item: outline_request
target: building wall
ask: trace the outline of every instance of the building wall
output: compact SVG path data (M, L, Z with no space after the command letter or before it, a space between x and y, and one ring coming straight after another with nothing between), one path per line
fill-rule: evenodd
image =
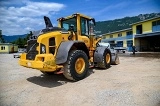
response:
M126 29L122 30L109 33L108 33L105 35L104 35L106 39L104 40L107 42L111 42L111 41L115 43L120 42L118 41L122 41L123 43L123 47L127 47L128 51L131 51L132 49L132 45L135 46L138 51L146 51L144 50L150 46L149 41L146 41L148 40L144 38L145 36L141 38L139 36L143 34L148 34L152 33L152 34L158 31L160 31L160 17L159 17L157 18L156 18L135 23L132 25L132 29ZM132 35L128 35L125 33L129 31L132 31L133 32ZM122 33L122 36L120 37L118 37L118 33ZM137 34L137 29L139 29L139 34ZM110 35L113 35L113 38L110 38ZM140 24L140 29L136 26L139 26ZM155 24L156 22L156 26ZM141 26L142 24L142 28Z
M13 53L18 51L18 45L14 45L9 43L10 44L7 44L3 43L5 44L0 44L0 53Z
M135 38L135 44L136 50L141 51L147 51L147 50L149 46L149 44L147 40L142 38Z
M14 52L18 52L18 45L14 45Z
M142 22L136 23L132 25L133 35L135 37L136 37L138 38L134 38L134 45L135 45L137 50L140 51L147 51L151 49L149 48L153 48L151 44L149 43L151 43L150 39L146 39L147 36L146 35L150 35L152 33L156 33L154 32L160 31L160 24L159 24L160 18L154 18L156 19L147 20ZM142 33L140 34L137 34L137 27L138 25L142 25ZM145 35L143 37L137 37L139 36L143 35L142 34L147 34ZM154 24L156 21L156 25L154 25ZM157 25L158 22L159 25Z
M156 18L158 19L148 20L150 21L145 21L141 23L134 24L132 27L133 33L133 35L136 35L136 26L141 25L142 25L142 34L149 33L153 32L152 31L152 22L155 21L160 20L160 18Z
M118 38L118 34L121 33L122 33L122 37L126 37L126 32L128 31L121 31L119 32L108 34L105 35L106 39L110 39L110 35L113 35L113 38ZM119 38L121 38L120 36ZM123 38L122 39L123 41Z
M152 32L152 21L149 21L142 24L142 29L143 33L148 33Z
M127 47L127 40L123 40L123 47Z
M15 52L14 51L14 46L13 45L9 45L9 53Z
M9 45L9 53L19 52L18 51L18 46L16 45Z
M9 49L8 45L3 44L5 45L0 45L0 53L9 53Z
M136 38L135 40L134 38L134 46L135 46L137 51L140 51L140 45L141 47L140 43L140 39Z
M123 43L123 47L127 47L127 41L132 40L133 40L133 35L131 35L127 36L127 32L129 31L133 31L130 29L131 30L118 31L114 33L109 33L105 35L104 35L106 39L107 42L114 41L114 43L118 44L116 43L122 41ZM120 37L118 37L119 32L120 33L123 35ZM110 38L110 35L113 35L113 38Z

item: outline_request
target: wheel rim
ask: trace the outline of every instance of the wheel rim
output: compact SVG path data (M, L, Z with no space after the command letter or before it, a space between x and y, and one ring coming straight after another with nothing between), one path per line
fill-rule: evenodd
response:
M106 62L107 64L110 63L110 55L111 54L107 53L106 58Z
M75 69L78 74L80 74L84 72L85 66L85 62L83 58L78 58L75 63Z

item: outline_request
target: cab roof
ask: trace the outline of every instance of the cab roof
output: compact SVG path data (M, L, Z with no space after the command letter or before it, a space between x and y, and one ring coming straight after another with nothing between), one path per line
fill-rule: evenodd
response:
M56 20L67 19L69 19L74 17L78 15L81 17L83 17L89 19L94 19L91 17L87 16L80 13L76 13L69 16L65 17L62 17Z

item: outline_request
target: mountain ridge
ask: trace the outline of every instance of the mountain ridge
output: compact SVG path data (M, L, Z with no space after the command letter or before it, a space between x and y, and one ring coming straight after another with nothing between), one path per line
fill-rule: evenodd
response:
M26 34L22 34L24 35L11 35L13 36L2 35L2 36L4 39L6 43L12 42L17 40L19 38L24 38L28 35Z
M111 32L125 29L130 28L131 28L130 24L131 24L141 21L148 19L154 18L155 17L159 17L160 15L160 13L149 13L147 14L140 14L137 16L127 16L123 18L111 20L101 21L96 22L96 24L95 29L97 33L95 34L98 35L99 35ZM3 39L4 37L5 42L12 42L18 39L19 38L25 38L27 34L24 34L20 35L11 35L13 36L2 35Z
M96 25L95 30L98 31L100 32L96 34L98 35L99 34L101 34L107 33L111 32L125 29L130 28L132 27L129 25L137 22L142 21L156 17L159 17L160 15L160 13L151 13L149 14L140 14L137 16L131 16L133 17L127 16L123 18L111 20L105 21L100 21L96 22Z

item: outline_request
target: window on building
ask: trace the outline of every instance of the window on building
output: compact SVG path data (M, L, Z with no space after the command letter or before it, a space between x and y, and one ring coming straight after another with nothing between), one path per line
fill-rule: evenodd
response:
M129 35L133 35L133 32L131 31L127 31L129 32L126 32L127 37Z
M133 40L128 40L127 43L127 47L132 47L133 43Z
M106 36L102 36L102 39L106 39Z
M5 50L5 46L1 46L1 50Z
M113 35L110 35L110 38L113 38Z
M118 37L121 37L122 35L122 33L118 33Z
M123 47L123 41L117 41L117 47Z
M129 40L127 41L127 45L128 49L127 47L128 51L132 52L130 51L132 51L133 41L134 40Z
M152 32L159 31L160 31L160 20L156 20L158 21L153 21L152 24Z
M137 25L136 28L136 34L142 34L142 25Z

